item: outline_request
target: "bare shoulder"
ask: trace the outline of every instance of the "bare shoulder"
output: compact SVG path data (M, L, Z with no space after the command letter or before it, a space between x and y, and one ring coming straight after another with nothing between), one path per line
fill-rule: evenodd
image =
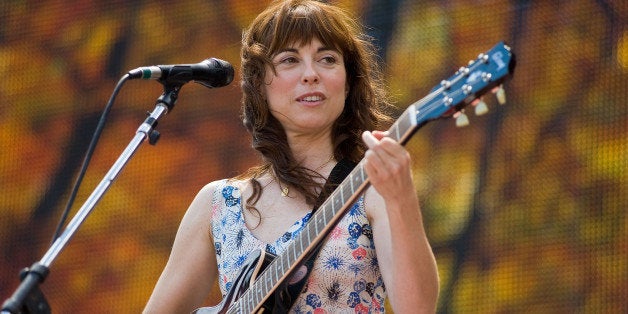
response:
M238 181L233 181L229 179L222 179L220 180L212 181L201 188L198 192L192 204L193 205L196 203L203 203L209 205L212 199L217 191L221 186L225 185L225 181L228 181L232 185L238 186L240 184L236 182Z
M197 193L186 212L182 221L182 226L189 226L199 224L204 224L210 221L212 213L212 203L214 196L217 191L224 183L224 179L211 182L202 187Z
M229 179L222 179L220 180L212 181L201 188L188 208L188 213L193 216L197 217L202 216L206 218L211 215L212 203L216 194L222 192L218 189L222 189L226 185L236 187L238 190L238 194L243 192L241 191L246 188L248 183L245 181Z
M226 179L223 179L214 181L208 183L202 187L199 191L197 195L197 197L211 197L219 186L223 185Z

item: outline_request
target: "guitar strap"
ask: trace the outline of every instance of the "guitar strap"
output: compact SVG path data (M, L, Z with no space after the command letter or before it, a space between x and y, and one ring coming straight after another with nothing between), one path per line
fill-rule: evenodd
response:
M284 281L277 289L274 295L275 301L273 307L272 313L287 313L294 303L296 299L302 291L313 267L314 262L324 241L320 241L310 253L304 258L303 262L296 266L292 272L288 276L288 278L297 277L296 273L301 272L303 277L294 283L289 280ZM344 180L357 164L347 159L341 159L332 170L327 181L324 186L312 210L312 215L319 208L340 183Z

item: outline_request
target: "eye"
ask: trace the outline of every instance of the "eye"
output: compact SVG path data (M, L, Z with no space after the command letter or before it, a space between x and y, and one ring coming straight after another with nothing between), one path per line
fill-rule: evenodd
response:
M298 60L294 57L287 57L281 60L283 61L281 62L286 63L296 63L297 61Z
M337 58L335 56L331 56L325 56L320 60L324 63L331 64L333 64L337 63Z
M286 64L297 63L298 61L298 59L296 57L292 56L287 56L279 59L279 63Z

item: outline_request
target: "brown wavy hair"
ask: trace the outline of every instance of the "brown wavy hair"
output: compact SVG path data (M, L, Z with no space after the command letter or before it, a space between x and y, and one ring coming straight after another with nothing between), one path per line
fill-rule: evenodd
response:
M241 116L244 125L252 137L252 147L262 155L262 164L247 171L235 179L250 180L253 186L253 195L247 199L246 208L253 209L262 192L262 187L256 179L266 171L274 171L276 178L304 195L307 203L313 206L323 186L314 180L322 175L299 165L292 154L282 125L272 115L262 92L267 66L274 71L272 57L281 50L294 44L306 44L316 37L324 45L335 48L342 53L347 75L348 93L343 111L333 126L332 134L334 147L334 159L339 160L345 158L357 163L363 156L367 148L361 139L361 133L366 130L378 129L390 123L390 102L384 87L382 74L378 62L375 48L359 23L343 9L322 2L309 0L289 0L274 2L253 21L243 34L241 53L241 87L243 92Z

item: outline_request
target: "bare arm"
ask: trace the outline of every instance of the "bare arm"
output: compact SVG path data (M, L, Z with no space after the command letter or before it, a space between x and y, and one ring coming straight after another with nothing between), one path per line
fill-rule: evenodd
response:
M210 233L211 196L214 188L212 184L208 184L199 192L189 207L182 220L176 235L169 259L157 283L143 313L188 313L201 306L208 295L217 277L217 267L213 244Z
M410 167L410 156L403 147L390 138L384 138L384 132L365 132L363 138L370 148L365 157L365 169L373 187L367 191L365 200L367 213L371 221L378 260L380 268L393 310L400 313L435 313L437 304L439 284L436 262L425 232L417 194L413 185Z

